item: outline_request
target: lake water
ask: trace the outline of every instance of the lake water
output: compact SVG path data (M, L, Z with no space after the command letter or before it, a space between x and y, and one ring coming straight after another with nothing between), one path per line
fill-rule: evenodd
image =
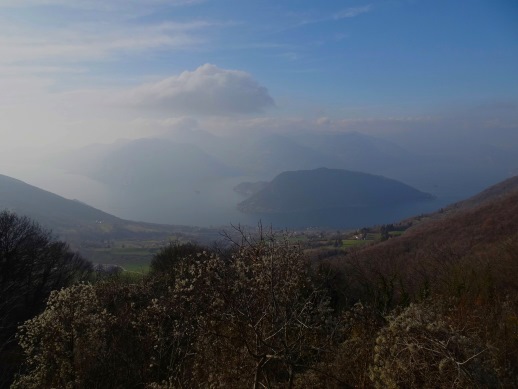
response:
M260 222L265 225L280 229L315 227L339 229L354 228L379 224L392 223L408 217L437 210L459 199L442 197L437 199L410 204L380 208L346 208L339 210L328 210L302 213L269 215L261 214L243 214L237 210L236 205L245 198L233 190L234 186L243 181L254 180L249 177L238 177L222 180L208 180L201 183L185 183L171 186L166 190L155 188L146 188L140 191L124 188L114 189L86 177L62 172L57 170L26 167L4 172L8 175L67 198L76 199L119 217L126 219L164 224L191 225L203 227L227 227L231 224L255 226Z
M435 211L457 200L452 198L441 198L405 205L371 208L348 208L299 213L291 213L270 215L266 214L245 214L237 210L236 205L245 198L232 190L234 186L243 181L243 177L212 183L202 188L198 189L183 187L172 188L166 192L156 191L150 191L139 196L127 194L122 191L113 194L113 200L108 212L124 218L159 223L203 226L207 227L228 226L232 224L255 226L260 222L264 225L271 225L277 229L292 228L323 227L337 229L353 228L379 224L386 224L396 222L407 217Z

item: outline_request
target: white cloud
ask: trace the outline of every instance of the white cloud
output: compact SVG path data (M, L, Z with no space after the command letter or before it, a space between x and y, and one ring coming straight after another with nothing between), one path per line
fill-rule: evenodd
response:
M97 24L97 23L72 26L65 29L48 29L44 31L32 30L24 30L12 33L16 28L3 26L0 31L8 29L12 34L4 34L0 39L0 63L9 64L17 64L26 62L43 61L75 63L83 61L107 59L119 54L136 53L153 49L181 49L198 45L203 41L200 37L196 36L196 32L209 27L211 23L200 21L194 21L186 23L167 23L151 26L131 26L106 23Z
M21 7L44 6L61 6L71 8L103 10L104 11L121 9L126 10L131 9L144 8L154 6L187 6L203 2L205 0L145 0L139 1L117 0L33 0L3 0L0 3L0 7Z
M254 80L251 75L243 71L222 69L210 64L206 64L193 71L186 71L177 76L167 78L158 82L145 84L121 95L121 102L136 106L169 113L212 115L220 115L261 112L266 108L273 106L274 102L267 89Z
M337 20L342 19L348 18L352 18L368 12L371 11L372 7L371 5L365 5L367 6L357 7L347 8L342 10L338 12L333 15L333 19Z
M341 10L333 14L328 14L323 16L315 17L306 17L300 22L296 25L290 28L297 28L303 26L320 23L332 21L336 21L344 19L353 18L368 12L372 11L372 5L368 5L359 7L352 7Z
M15 66L28 68L57 67L76 65L87 71L92 63L122 59L126 61L148 53L170 52L180 50L198 49L211 40L211 35L207 32L229 24L221 22L181 17L182 13L178 12L179 17L172 17L164 22L153 22L154 18L147 18L162 13L174 7L192 5L205 0L0 0L0 67Z
M14 67L0 67L0 125L5 142L0 145L0 152L4 157L9 150L31 147L46 147L49 151L96 142L110 142L116 139L158 135L168 131L181 131L197 128L200 115L206 122L223 119L228 114L257 112L274 104L265 87L260 86L247 72L222 69L212 65L204 65L193 71L188 71L167 79L134 87L99 87L95 85L88 89L59 91L51 77L58 68L31 69L42 74L34 76L18 72ZM196 115L195 119L184 115ZM244 118L237 116L236 121Z
M178 129L183 130L191 130L199 128L199 121L194 118L186 116L177 117L163 119L158 122L158 124L169 129L173 129L174 130Z
M285 117L262 116L257 117L231 118L227 117L211 118L199 121L199 127L215 134L233 134L246 132L253 133L272 133L279 134L303 132L345 132L356 131L368 134L377 135L395 133L406 131L413 131L434 126L439 127L447 122L436 117L428 116L389 117L352 119L321 117L310 118L297 116Z

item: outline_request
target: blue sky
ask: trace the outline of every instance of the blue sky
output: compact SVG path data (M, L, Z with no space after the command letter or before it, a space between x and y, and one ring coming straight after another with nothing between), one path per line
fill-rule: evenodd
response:
M306 1L180 0L0 0L0 129L9 141L9 148L46 145L56 148L92 142L109 142L121 137L153 136L187 121L214 132L247 129L258 131L276 129L280 131L325 127L332 130L355 130L355 123L363 123L359 128L373 132L386 130L385 121L418 122L432 118L455 117L473 121L474 126L486 121L516 127L518 103L518 2L511 0Z

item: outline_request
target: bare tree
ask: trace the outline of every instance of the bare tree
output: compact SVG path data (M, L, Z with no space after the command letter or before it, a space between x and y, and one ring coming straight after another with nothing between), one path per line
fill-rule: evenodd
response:
M13 360L14 335L18 325L32 316L42 309L44 303L51 291L71 284L74 280L81 279L87 276L93 266L76 253L71 252L67 244L53 239L50 232L45 230L29 219L4 210L0 215L0 364L4 364L3 374L0 374L0 386L10 380L11 374L8 362L2 359Z
M280 383L292 388L297 373L309 369L325 350L329 349L336 328L326 291L313 280L311 266L298 245L292 243L287 235L278 237L260 230L255 240L251 235L243 233L241 239L235 241L236 250L230 259L221 263L219 282L210 282L210 294L213 302L200 322L206 341L204 354L207 359L202 365L212 365L217 371L219 363L226 372L240 372L242 381L237 382L230 376L228 384L252 385L256 387L271 387ZM218 359L210 349L217 345L217 354L225 356L225 360Z

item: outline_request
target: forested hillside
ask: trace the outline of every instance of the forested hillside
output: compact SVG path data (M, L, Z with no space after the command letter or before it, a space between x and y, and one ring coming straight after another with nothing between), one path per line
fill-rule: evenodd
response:
M475 295L483 294L487 297L500 290L503 285L517 287L515 283L517 269L511 271L516 264L516 245L518 241L518 190L505 195L501 198L467 210L456 212L439 219L432 218L408 230L404 235L373 245L355 250L347 254L345 259L335 261L351 279L350 285L360 286L358 275L365 281L380 282L390 288L390 295L384 297L392 304L399 304L401 300L417 298L420 293L428 294L433 290L460 295L471 293ZM368 290L375 294L380 291ZM367 291L363 288L361 294Z
M238 239L230 238L228 246L210 249L196 245L173 244L155 256L148 276L137 279L110 278L53 292L44 311L20 328L19 338L26 359L13 388L76 387L168 388L217 386L230 387L342 388L347 387L464 388L517 387L518 380L518 192L511 192L499 199L422 224L417 228L383 242L348 250L328 260L309 261L302 245L289 235L276 235L261 229L258 235L243 231Z

